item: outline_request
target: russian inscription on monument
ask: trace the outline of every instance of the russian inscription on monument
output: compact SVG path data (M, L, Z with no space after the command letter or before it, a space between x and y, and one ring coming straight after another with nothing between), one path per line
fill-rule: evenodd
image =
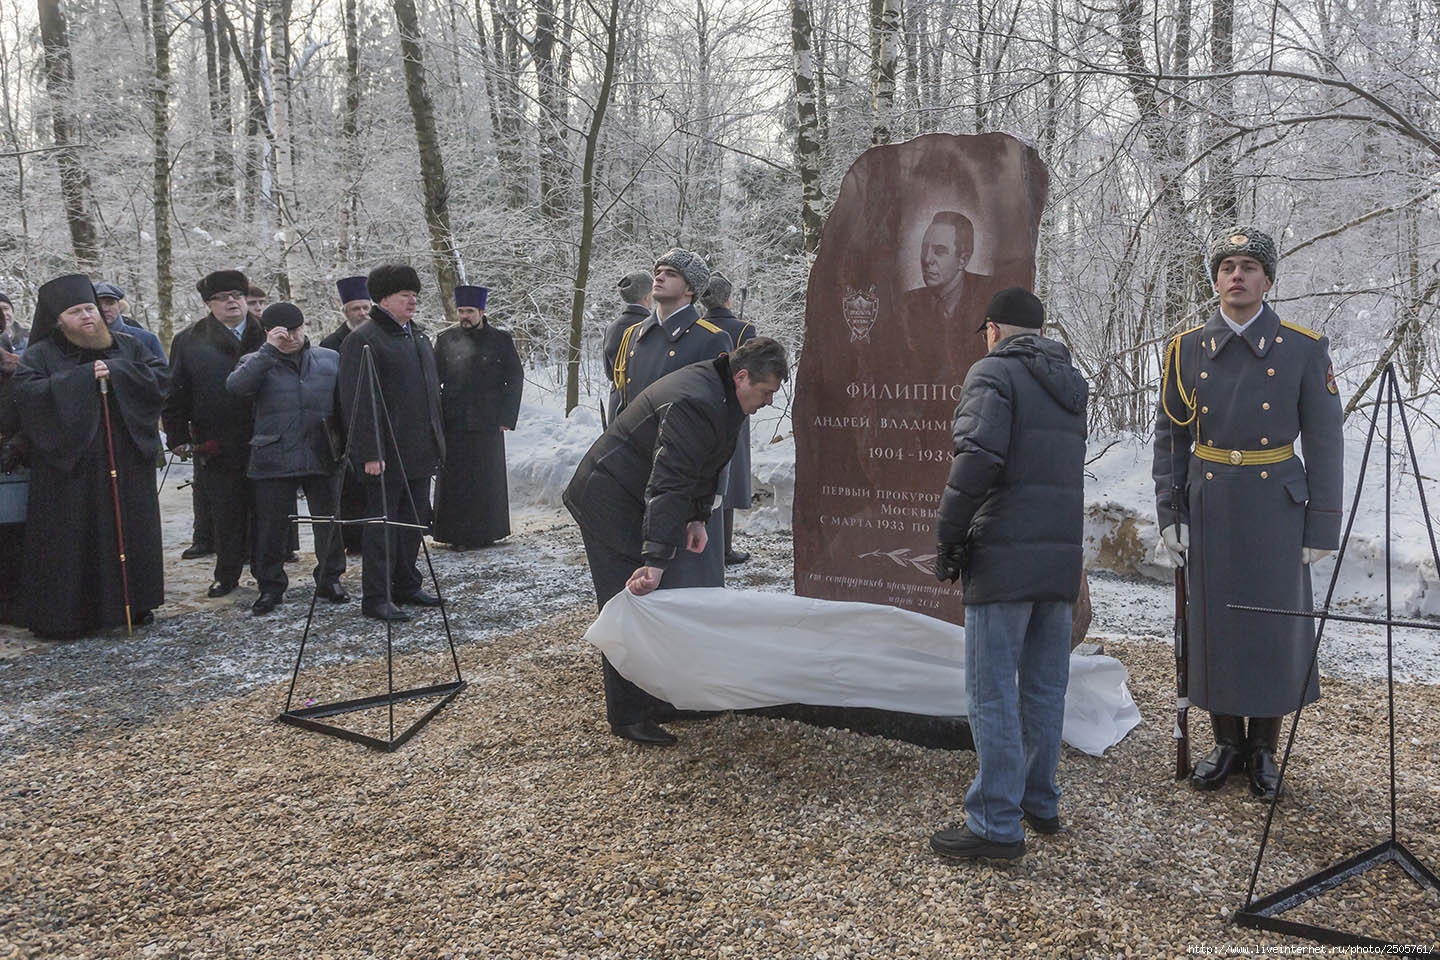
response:
M793 522L797 595L890 604L959 623L964 615L958 587L938 584L933 573L934 515L950 464L952 419L967 369L987 351L979 328L990 297L1007 286L1032 286L1039 223L1048 191L1048 174L1035 149L1006 134L928 135L904 143L871 148L849 169L825 227L808 286L805 336L793 412L797 459Z

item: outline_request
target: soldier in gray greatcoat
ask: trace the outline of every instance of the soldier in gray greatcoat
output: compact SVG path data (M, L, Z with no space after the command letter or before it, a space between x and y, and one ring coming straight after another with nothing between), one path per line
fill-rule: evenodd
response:
M621 405L621 392L614 382L613 377L622 339L626 330L648 317L653 307L652 289L653 281L652 275L645 271L635 271L623 277L617 284L620 295L625 305L620 315L607 326L602 343L603 367L612 380L606 406L606 423L613 421Z
M1212 243L1207 265L1221 304L1208 322L1173 337L1167 349L1154 443L1153 474L1162 539L1176 564L1186 566L1190 647L1188 700L1211 713L1216 746L1193 770L1192 785L1203 790L1218 789L1231 773L1248 769L1251 791L1272 798L1279 787L1275 753L1282 716L1319 697L1318 680L1311 668L1315 626L1307 619L1260 615L1227 609L1233 603L1294 610L1312 608L1310 565L1339 546L1343 476L1342 413L1325 336L1280 318L1264 300L1274 281L1277 256L1273 240L1251 227L1234 227ZM1297 439L1303 443L1303 461L1294 449Z
M734 513L736 509L749 510L752 498L750 432L748 417L742 426L742 432L728 470L728 480L723 504L724 546L724 561L727 566L742 564L750 558L749 553L735 550L733 546ZM708 287L699 299L705 308L705 319L722 328L732 339L737 348L756 336L757 332L752 324L736 316L731 310L733 287L730 280L718 272L713 272Z
M656 260L652 288L655 310L623 332L611 377L621 396L617 415L647 387L669 373L696 362L711 360L734 349L734 341L720 326L701 318L693 303L709 284L711 271L701 256L675 247ZM724 587L723 511L717 510L709 515L707 548L700 554L685 553L667 571L670 585ZM728 475L723 473L718 493L723 496Z

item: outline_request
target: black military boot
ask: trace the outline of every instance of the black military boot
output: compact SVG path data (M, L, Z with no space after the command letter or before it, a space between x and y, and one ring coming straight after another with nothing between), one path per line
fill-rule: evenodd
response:
M1212 713L1211 720L1216 745L1209 754L1197 764L1191 777L1191 784L1197 789L1209 791L1219 789L1231 773L1240 772L1246 768L1246 756L1243 748L1244 738L1244 717Z
M1258 797L1268 800L1274 799L1279 791L1279 769L1275 756L1282 717L1250 717L1246 745L1250 787L1252 793Z

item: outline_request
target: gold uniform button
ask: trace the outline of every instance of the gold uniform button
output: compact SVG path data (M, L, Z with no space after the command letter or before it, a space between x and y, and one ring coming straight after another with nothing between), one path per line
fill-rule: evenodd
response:
M668 352L670 357L674 357L675 356L675 352L676 351L672 350Z
M1213 479L1213 472L1209 472L1207 471L1204 477L1208 480Z
M1212 447L1216 446L1213 440L1207 440L1206 442L1208 446Z
M1276 374L1274 368L1268 368L1267 371L1267 375L1272 377Z
M1268 479L1268 471L1260 471L1260 479Z
M1259 442L1261 446L1267 446L1269 442L1267 437L1262 437Z
M1201 408L1201 412L1204 413L1208 414L1208 406L1202 406Z
M1230 450L1228 457L1229 462L1233 465L1241 465L1243 458L1243 453L1239 450Z
M1283 343L1283 337L1279 335L1274 337L1274 343L1278 344Z
M1202 371L1199 376L1201 380L1208 379L1208 372Z
M1267 402L1262 402L1262 410L1268 411L1270 408L1270 404Z

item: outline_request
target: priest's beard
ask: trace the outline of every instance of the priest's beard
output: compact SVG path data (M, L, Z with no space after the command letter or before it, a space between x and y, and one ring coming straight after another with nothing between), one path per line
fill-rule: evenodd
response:
M73 344L83 349L92 350L104 350L110 347L113 342L113 338L109 329L102 321L93 331L64 329L64 336Z

